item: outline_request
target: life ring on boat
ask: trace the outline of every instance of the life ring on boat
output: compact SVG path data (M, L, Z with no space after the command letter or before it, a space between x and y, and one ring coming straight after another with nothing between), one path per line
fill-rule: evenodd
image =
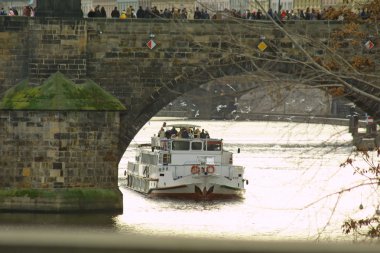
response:
M199 174L200 170L199 166L195 165L194 164L191 168L191 173L194 174Z
M215 167L213 165L209 165L209 167L208 165L206 169L207 173L211 174L215 172Z

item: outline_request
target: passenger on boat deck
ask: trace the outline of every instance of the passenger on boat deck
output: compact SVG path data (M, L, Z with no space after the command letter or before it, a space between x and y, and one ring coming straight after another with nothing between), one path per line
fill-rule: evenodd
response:
M181 138L189 138L189 134L186 128L182 128L180 132L181 133L180 137L181 135Z
M171 137L171 130L167 130L166 132L165 130L165 137L168 139L172 138Z
M206 138L206 134L203 128L200 134L200 138L204 138L202 139Z
M200 138L200 131L198 127L196 130L195 128L194 134L194 138Z
M205 135L206 137L204 138L210 138L210 136L207 130L205 133Z
M158 131L158 135L161 139L162 138L166 137L166 135L165 131L163 127L162 126L159 132Z
M173 139L173 134L175 138L176 137L178 132L177 131L174 126L173 128L172 126L172 129L170 131L170 135Z
M188 129L189 138L192 138L190 139L194 138L194 134L192 129Z

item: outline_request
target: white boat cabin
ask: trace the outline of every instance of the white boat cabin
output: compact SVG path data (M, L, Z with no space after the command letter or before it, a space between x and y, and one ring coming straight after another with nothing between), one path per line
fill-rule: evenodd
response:
M157 157L151 157L148 159L144 159L144 155L148 155L148 152L142 152L140 162L147 164L178 165L191 165L195 164L216 165L231 164L233 163L232 152L230 152L223 150L223 140L219 139L194 137L191 133L195 133L199 126L187 124L166 125L167 128L175 129L179 134L185 128L190 134L190 136L186 138L179 136L170 135L171 138L156 136L152 137L151 142L151 147L152 151L158 151L149 154Z

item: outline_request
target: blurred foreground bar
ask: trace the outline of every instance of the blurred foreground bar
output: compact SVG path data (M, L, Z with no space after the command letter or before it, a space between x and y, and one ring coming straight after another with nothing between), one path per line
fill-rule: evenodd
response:
M27 231L23 230L5 231L0 231L0 253L7 253L23 252L34 253L59 253L63 252L76 253L94 253L145 252L149 253L162 252L179 252L183 253L202 252L213 252L218 253L229 252L233 253L246 252L287 253L315 252L332 253L380 253L380 244L327 243L305 242L276 242L225 240L192 239L175 237L155 237L120 234L113 232L109 232L95 233L87 231L75 230L71 231L64 227L64 231L36 230L31 230Z

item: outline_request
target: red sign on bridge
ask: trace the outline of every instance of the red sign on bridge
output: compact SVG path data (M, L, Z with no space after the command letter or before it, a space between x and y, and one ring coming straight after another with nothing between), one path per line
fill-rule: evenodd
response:
M156 47L157 44L152 40L149 40L146 45L147 45L149 49L154 49L152 48Z
M365 43L365 47L369 50L370 50L374 47L374 43L370 40L369 40Z

